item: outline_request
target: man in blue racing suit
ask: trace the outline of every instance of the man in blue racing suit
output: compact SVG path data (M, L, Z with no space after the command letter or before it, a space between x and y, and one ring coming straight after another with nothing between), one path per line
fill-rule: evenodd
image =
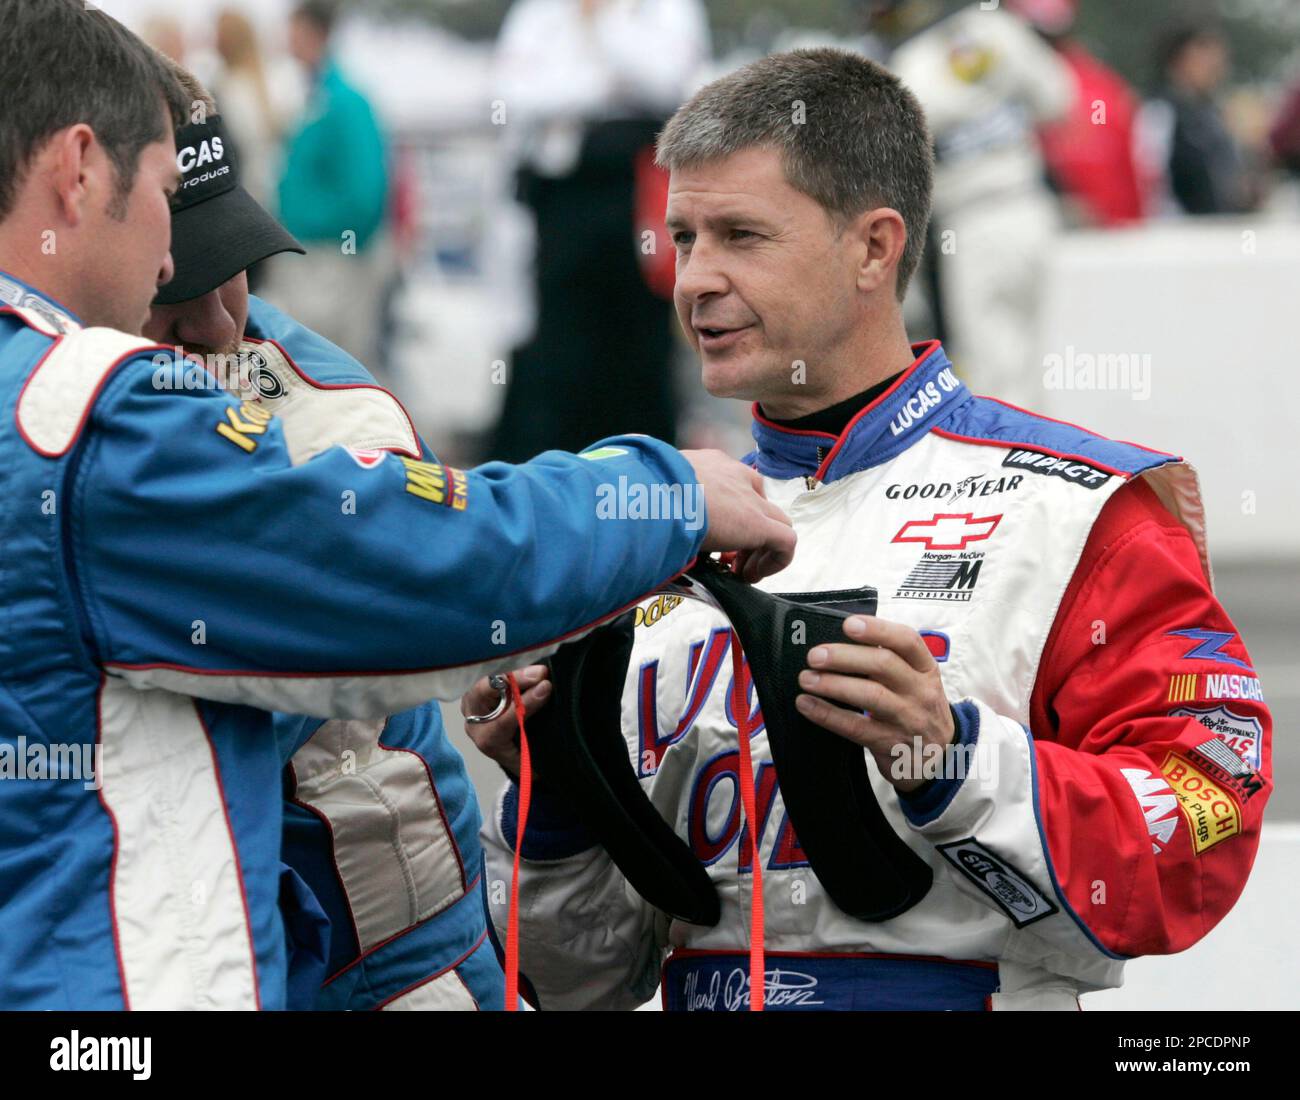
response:
M360 1010L378 1008L501 1009L505 979L489 937L482 892L479 807L462 758L447 738L437 703L430 702L390 717L358 722L277 714L276 733L286 765L283 857L298 893L283 892L281 902L297 964L290 967L290 1007ZM273 254L298 250L297 242L244 192L216 104L191 74L177 66L174 73L194 102L203 102L205 121L181 128L176 137L181 164L190 166L172 216L174 278L156 297L143 335L206 363L209 379L248 397L296 432L328 433L329 440L437 460L411 429L406 413L355 358L248 292L246 269ZM214 194L202 179L205 169L184 151L220 143L225 172ZM324 953L315 945L319 905L329 933Z
M104 13L71 0L8 0L0 14L0 63L11 78L0 128L0 456L5 479L0 588L0 800L1 1005L8 1008L275 1008L290 1004L291 956L314 921L307 890L281 860L282 760L273 711L337 720L341 733L298 773L298 801L331 819L330 768L348 778L365 772L350 729L458 692L484 671L511 667L606 618L710 548L750 550L754 575L788 561L794 538L746 472L639 437L620 437L581 457L550 452L525 466L456 471L428 459L408 424L405 446L392 402L368 401L346 444L332 437L336 414L282 418L251 397L198 383L204 369L139 336L158 286L170 281L170 198L182 186L173 131L190 119L190 106L171 72ZM600 519L608 487L705 499L708 511L655 519ZM457 889L444 847L422 836L405 848L401 874L424 859L453 906ZM399 814L408 803L417 769L379 764L385 795ZM180 150L217 180L219 150L212 141ZM373 896L352 911L368 946L378 908ZM440 900L412 890L415 918ZM408 757L398 735L373 750ZM456 871L473 894L474 867Z

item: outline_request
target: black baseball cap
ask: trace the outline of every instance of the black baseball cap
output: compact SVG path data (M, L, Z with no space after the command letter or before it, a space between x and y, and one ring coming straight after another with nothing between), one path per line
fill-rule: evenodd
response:
M304 247L240 186L236 154L218 115L187 126L176 132L178 165L184 176L172 205L172 247L175 277L156 294L154 305L171 305L201 297L263 259L282 252L306 253Z

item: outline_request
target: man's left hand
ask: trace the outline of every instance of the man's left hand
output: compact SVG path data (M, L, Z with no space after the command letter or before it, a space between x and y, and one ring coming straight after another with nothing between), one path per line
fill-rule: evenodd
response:
M883 776L900 791L913 791L930 777L921 773L922 754L929 745L948 746L953 742L956 729L937 663L920 635L912 628L875 617L853 616L845 621L844 632L851 642L816 646L809 654L809 667L800 674L800 686L808 693L797 696L796 705L807 718L826 729L859 744L872 753ZM852 707L849 711L826 700Z

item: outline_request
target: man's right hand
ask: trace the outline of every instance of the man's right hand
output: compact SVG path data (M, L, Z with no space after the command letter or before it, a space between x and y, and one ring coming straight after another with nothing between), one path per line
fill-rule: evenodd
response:
M751 583L784 569L793 560L796 538L791 521L780 508L765 499L761 475L717 450L682 451L693 467L705 498L708 517L708 530L703 545L704 553L738 551L735 571Z

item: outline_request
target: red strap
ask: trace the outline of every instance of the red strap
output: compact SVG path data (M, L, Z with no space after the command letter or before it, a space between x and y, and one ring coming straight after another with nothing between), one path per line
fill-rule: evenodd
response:
M733 630L731 636L732 665L733 669L732 706L738 730L739 754L739 772L742 803L749 828L752 868L750 910L750 1011L763 1011L765 966L764 947L765 924L760 853L760 826L756 809L755 783L750 748L750 739L755 723L751 723L746 670L738 636ZM738 851L738 868L744 857L744 851Z
M519 922L518 918L521 852L525 835L531 795L532 775L525 725L525 709L516 679L512 672L507 678L520 735L520 764L518 809L511 890L507 924L505 956L505 1011L509 1012L518 1010L519 944Z

